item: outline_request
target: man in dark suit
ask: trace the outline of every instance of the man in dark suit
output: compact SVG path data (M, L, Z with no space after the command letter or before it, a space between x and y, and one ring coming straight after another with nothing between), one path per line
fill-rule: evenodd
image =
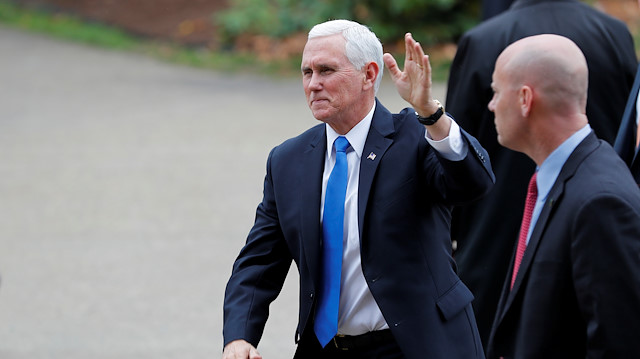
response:
M625 108L620 127L614 146L615 150L629 167L636 182L640 185L640 158L639 154L640 134L638 120L640 100L639 94L640 92L640 68L639 66L634 83Z
M536 163L537 169L530 182L518 243L504 284L490 338L488 352L489 358L636 358L640 352L640 304L640 192L628 169L609 144L596 138L590 126L586 113L588 70L585 58L577 45L567 38L557 35L545 34L524 38L507 47L496 62L492 85L494 95L488 107L494 112L498 141L503 146L526 154Z
M302 57L303 87L314 118L324 122L274 148L268 158L263 199L257 210L255 223L235 264L226 290L224 309L224 358L260 358L256 350L268 315L268 306L279 294L292 260L296 263L300 277L299 321L296 334L296 358L484 358L471 306L472 295L456 274L451 252L449 231L451 206L477 199L490 189L494 180L488 157L477 141L461 129L431 96L431 70L428 58L410 34L405 35L406 57L402 72L390 54L383 55L381 43L369 29L352 21L334 20L316 26L311 30ZM388 68L401 96L413 106L397 114L391 113L374 97L382 75L383 60ZM335 197L333 174L345 165L345 156L348 169L344 177L342 200L336 208L328 210ZM332 281L335 247L341 248L338 257L338 284Z
M462 37L452 66L448 85L447 110L453 114L464 129L477 138L489 153L496 177L496 187L479 202L453 209L452 236L458 246L454 254L461 278L469 287L476 297L473 304L482 341L486 344L501 288L499 283L506 273L513 239L517 237L519 223L508 218L521 218L528 181L535 167L525 155L507 149L497 144L493 116L487 107L492 95L490 86L493 67L500 52L510 43L527 36L544 33L555 33L572 39L585 54L590 71L587 110L595 134L609 143L613 143L637 65L632 37L623 23L578 1L572 0L516 0L509 10L477 26Z

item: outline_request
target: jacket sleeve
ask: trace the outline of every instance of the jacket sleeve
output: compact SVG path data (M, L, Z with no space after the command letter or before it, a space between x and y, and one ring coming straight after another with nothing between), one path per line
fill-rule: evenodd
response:
M480 198L489 192L495 182L495 176L493 172L488 153L475 138L461 128L462 140L467 143L468 149L466 157L460 161L451 161L444 158L435 151L430 151L436 155L431 156L427 156L425 165L427 181L433 185L434 194L442 198L444 202L453 205L459 205L471 202Z
M271 162L275 149L270 154L267 163L267 172L264 182L263 200L257 208L255 221L246 242L234 264L232 273L226 288L224 303L224 325L223 329L224 345L236 339L243 339L257 347L263 332L268 316L269 305L280 293L290 267L292 259L287 247L279 222L271 173Z

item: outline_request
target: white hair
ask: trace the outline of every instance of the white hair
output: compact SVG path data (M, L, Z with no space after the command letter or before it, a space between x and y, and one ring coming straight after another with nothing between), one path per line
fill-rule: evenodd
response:
M383 71L383 51L381 42L373 32L367 27L356 22L348 20L331 20L329 21L315 25L309 32L308 39L339 34L341 34L346 41L345 54L350 62L357 70L361 70L366 64L372 61L376 62L379 68L379 72L374 84L376 94L381 82Z

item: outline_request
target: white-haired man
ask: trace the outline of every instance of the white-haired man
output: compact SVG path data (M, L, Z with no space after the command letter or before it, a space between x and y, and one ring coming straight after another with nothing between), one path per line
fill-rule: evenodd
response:
M292 261L296 263L300 277L299 317L296 358L482 358L483 353L470 303L474 297L457 276L451 254L449 223L451 205L477 199L492 187L494 180L488 157L477 141L460 129L431 96L431 70L428 58L410 34L405 35L406 57L403 72L390 54L383 54L381 42L367 27L351 21L333 20L316 26L310 31L301 64L304 91L313 116L323 123L274 148L269 156L264 184L264 195L245 246L236 260L226 291L224 309L224 358L261 358L256 349L268 316L268 306L280 291ZM390 113L375 97L382 74L384 60L401 96L413 106L397 114Z

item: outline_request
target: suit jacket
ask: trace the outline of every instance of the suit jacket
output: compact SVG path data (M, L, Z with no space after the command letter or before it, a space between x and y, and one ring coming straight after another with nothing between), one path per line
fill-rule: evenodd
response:
M638 155L638 148L636 148L637 125L636 121L637 117L636 103L640 90L640 68L639 66L635 80L626 105L618 133L615 141L614 148L620 156L629 167L637 183L640 184L640 158Z
M592 132L572 153L563 167L546 200L545 205L533 230L512 290L508 290L512 273L508 273L502 292L488 350L490 358L498 357L523 359L530 358L637 358L640 353L640 244L640 192L624 163L620 160L608 143L598 139Z
M508 10L513 1L514 0L482 0L482 15L483 21L497 15L504 11Z
M637 64L632 37L623 23L575 0L516 0L509 10L477 26L462 37L450 73L446 108L463 128L477 138L490 155L496 178L496 186L487 196L471 205L453 209L452 238L457 241L457 250L454 254L461 278L477 297L473 304L481 336L485 343L488 338L501 288L501 280L505 274L513 245L517 240L526 194L527 184L535 169L534 163L523 154L506 149L498 144L493 115L487 108L492 96L490 85L495 61L504 48L515 41L528 36L544 33L560 34L573 40L585 54L590 72L588 93L587 114L595 134L610 143L614 141L627 97L631 88ZM509 220L505 220L504 213L510 213Z
M463 138L470 146L465 160L452 162L441 158L424 138L424 127L417 122L413 110L405 109L399 114L392 114L378 102L361 159L358 195L358 209L362 268L366 281L398 344L407 358L484 358L471 306L472 294L456 275L449 236L451 205L476 199L488 191L494 180L488 157L477 141L463 131ZM321 233L320 210L322 178L326 146L325 124L321 124L274 148L269 155L262 203L258 206L255 223L235 264L226 291L224 309L224 332L225 344L240 337L257 346L268 315L268 305L279 294L292 260L296 263L300 277L299 318L296 341L307 327L314 336L312 326L320 276ZM371 152L377 154L373 160L364 157Z

